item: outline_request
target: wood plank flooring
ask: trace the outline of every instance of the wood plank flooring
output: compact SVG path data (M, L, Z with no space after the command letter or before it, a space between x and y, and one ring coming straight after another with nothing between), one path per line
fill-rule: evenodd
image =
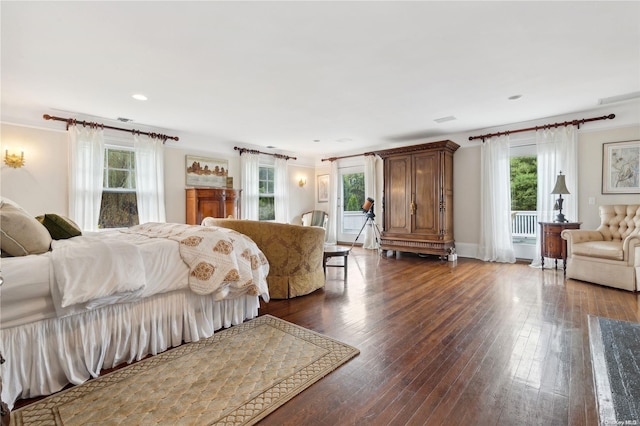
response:
M640 323L640 294L564 279L561 270L531 268L525 263L497 264L462 258L455 262L407 254L396 257L379 256L377 252L356 247L348 258L348 278L343 280L343 268L328 268L325 288L303 297L262 303L259 315L270 314L353 345L361 351L360 355L316 383L261 421L262 425L598 425L591 366L587 319L589 314ZM39 399L17 401L16 408Z
M404 254L399 257L378 256L377 252L355 247L349 257L348 279L344 282L342 268L328 268L326 287L306 296L288 300L274 300L261 306L260 314L270 314L343 341L360 349L360 355L309 388L262 421L260 425L458 425L598 425L588 340L587 314L640 323L640 297L636 294L563 278L562 270L536 269L524 264L493 264L462 258L455 262L442 261L437 258Z

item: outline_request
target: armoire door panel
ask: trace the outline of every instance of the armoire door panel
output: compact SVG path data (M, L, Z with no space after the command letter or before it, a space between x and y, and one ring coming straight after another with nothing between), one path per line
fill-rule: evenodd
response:
M410 211L410 194L411 182L408 177L411 165L411 158L407 156L405 157L396 158L388 162L388 176L389 176L385 200L385 209L389 214L385 216L387 219L388 227L395 232L411 232Z
M414 188L416 209L412 232L422 234L432 234L437 233L438 210L438 178L439 170L437 153L429 153L425 154L416 154L414 157L413 167L415 171Z

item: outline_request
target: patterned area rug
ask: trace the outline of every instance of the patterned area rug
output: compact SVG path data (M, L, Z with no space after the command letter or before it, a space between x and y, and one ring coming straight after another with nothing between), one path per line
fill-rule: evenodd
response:
M614 320L600 317L589 316L589 337L593 370L600 424L605 425L640 424L640 324Z
M12 423L18 425L32 425L143 424L252 425L359 353L357 349L327 337L271 316L265 315L240 325L217 332L210 338L178 347L51 396L12 413Z

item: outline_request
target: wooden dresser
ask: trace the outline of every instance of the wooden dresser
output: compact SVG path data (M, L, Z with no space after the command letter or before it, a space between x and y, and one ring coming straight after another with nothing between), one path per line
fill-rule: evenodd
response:
M376 152L384 161L383 231L381 234L380 249L387 250L428 254L445 255L455 246L453 228L453 154L460 146L450 140L436 142L390 149Z
M186 224L200 224L205 217L224 218L231 216L236 219L241 219L241 204L240 202L241 190L237 189L217 188L186 188Z

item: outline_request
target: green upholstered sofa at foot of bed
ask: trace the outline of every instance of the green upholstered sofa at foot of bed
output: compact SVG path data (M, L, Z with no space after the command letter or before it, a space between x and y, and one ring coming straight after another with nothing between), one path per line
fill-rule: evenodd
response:
M308 294L324 286L325 282L323 266L323 254L325 234L324 228L260 221L229 219L221 219L208 217L202 220L202 226L217 226L231 229L246 235L252 239L262 251L269 262L269 273L267 277L270 297L276 299L286 299Z

